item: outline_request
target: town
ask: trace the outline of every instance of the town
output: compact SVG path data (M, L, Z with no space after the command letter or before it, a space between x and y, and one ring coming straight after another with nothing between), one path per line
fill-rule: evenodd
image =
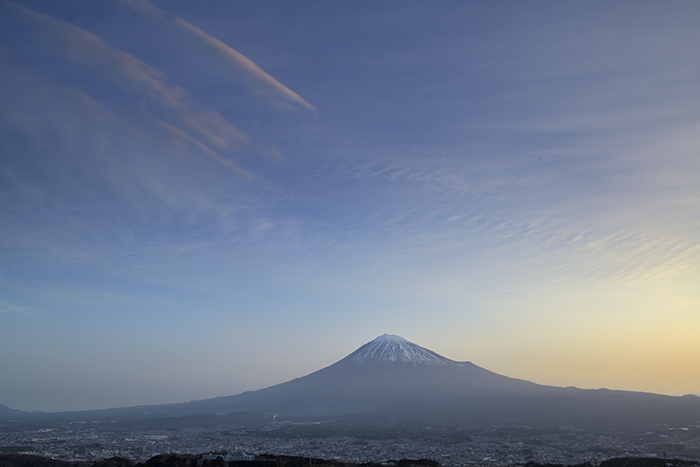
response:
M447 467L469 465L508 465L532 461L540 463L578 464L588 462L595 465L606 459L623 456L673 458L692 460L700 459L700 425L676 428L661 426L647 432L635 434L570 428L542 429L527 427L473 427L462 429L461 436L443 435L439 428L423 427L412 432L402 432L393 437L388 430L373 429L364 434L332 435L321 437L281 436L284 423L275 424L256 430L240 426L219 426L196 428L148 429L111 429L103 424L75 422L50 428L24 429L6 426L0 436L0 452L34 454L68 461L93 461L118 456L142 462L161 453L198 454L217 452L243 453L249 456L267 454L299 456L355 462L385 462L392 459L432 459Z

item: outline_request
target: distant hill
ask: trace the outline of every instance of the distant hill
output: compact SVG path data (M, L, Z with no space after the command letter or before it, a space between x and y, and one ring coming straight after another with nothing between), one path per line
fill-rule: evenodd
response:
M0 415L5 414L13 414L26 413L24 412L19 410L13 409L5 405L0 404Z

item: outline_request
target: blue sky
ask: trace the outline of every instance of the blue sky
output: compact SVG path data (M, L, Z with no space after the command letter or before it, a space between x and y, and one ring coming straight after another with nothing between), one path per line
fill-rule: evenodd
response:
M70 410L184 401L239 393L296 378L336 361L379 334L394 333L455 360L467 360L497 372L545 384L639 390L671 394L700 393L700 69L700 5L696 2L265 2L102 1L0 3L0 385L0 403L26 410Z

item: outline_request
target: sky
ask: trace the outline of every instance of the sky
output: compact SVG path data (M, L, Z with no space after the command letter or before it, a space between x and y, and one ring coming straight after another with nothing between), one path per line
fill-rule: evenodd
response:
M635 390L674 395L700 393L700 5L694 1L634 1L350 2L79 0L68 2L29 0L0 4L0 403L21 410L63 411L188 401L235 394L287 381L332 364L382 333L396 334L453 360L469 361L501 374L549 385Z

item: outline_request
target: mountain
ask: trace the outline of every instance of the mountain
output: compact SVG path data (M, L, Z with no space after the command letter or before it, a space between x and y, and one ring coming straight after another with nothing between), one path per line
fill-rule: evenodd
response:
M368 423L391 419L421 420L432 423L461 424L509 424L514 425L561 424L574 425L609 424L636 426L661 423L682 424L700 424L700 399L693 397L676 397L636 392L552 387L503 376L467 362L454 361L397 336L385 334L366 344L336 363L303 377L270 387L237 395L184 403L58 414L64 418L121 420L188 419L195 423L244 417L284 420L323 420L343 418Z
M532 394L550 389L526 381L509 378L489 371L468 362L455 362L397 336L385 334L364 345L346 357L332 365L300 378L268 388L232 396L193 402L172 408L179 411L184 409L187 414L220 413L241 411L276 414L282 417L304 417L418 415L427 412L452 411L456 404L469 407L479 398L479 407L495 395L507 395Z
M464 421L483 423L545 423L560 422L595 423L615 420L633 424L655 422L662 420L684 420L700 422L700 400L636 392L552 387L500 375L468 362L453 361L397 336L385 334L366 344L335 364L301 378L264 389L231 396L190 403L186 409L192 413L222 413L240 411L276 414L281 417L318 417L349 416L376 419L398 416L455 422Z

